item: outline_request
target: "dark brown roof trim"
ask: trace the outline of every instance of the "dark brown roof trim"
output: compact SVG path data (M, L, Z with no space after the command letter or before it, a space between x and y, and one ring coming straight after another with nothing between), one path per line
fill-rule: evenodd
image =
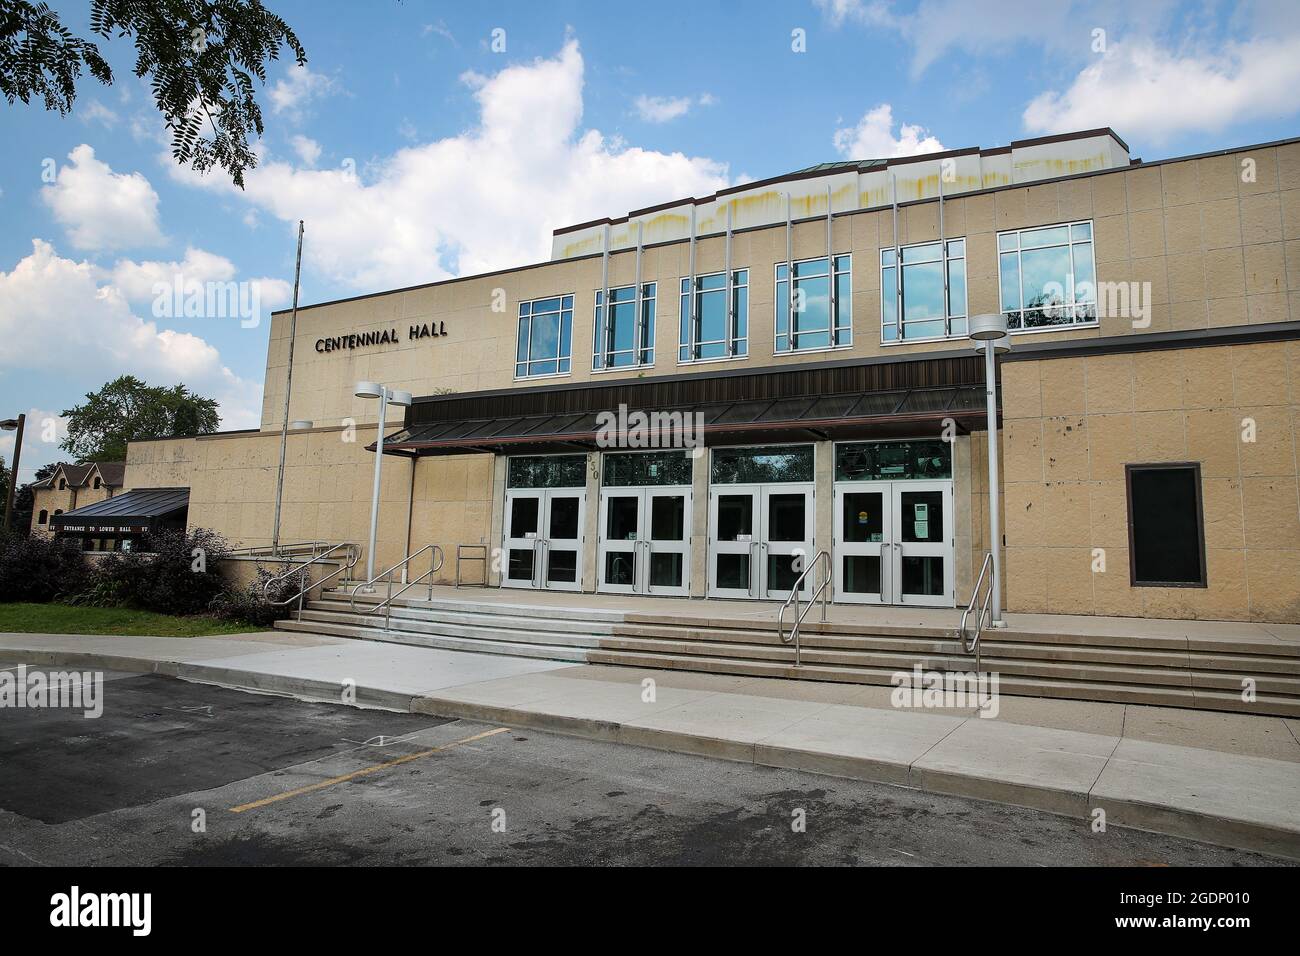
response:
M960 358L969 358L976 353L973 347L964 348L902 353L896 355L876 356L862 358L792 363L779 365L726 367L708 371L683 372L667 375L638 378L622 378L604 381L565 382L541 388L525 386L509 389L494 389L413 397L413 404L449 402L502 396L512 394L528 394L540 391L564 391L601 388L615 389L629 385L656 384L788 373L810 372L825 369L836 369Z
M1154 333L1130 334L1089 339L1019 344L999 358L1001 362L1033 361L1094 355L1123 354L1189 348L1224 346L1300 339L1300 320L1249 326L1236 326Z
M601 253L591 255L544 261L392 289L368 293L299 306L299 311L354 302L382 296L399 294L468 281L478 280L550 266L599 258ZM1014 189L1020 189L1128 171L1132 166L1088 171L1025 183L1015 183L945 196L947 202ZM1300 136L1278 140L1233 147L1142 163L1146 168L1277 147L1300 143ZM854 209L834 213L835 217L878 213L888 207L875 207L866 209ZM773 223L733 230L736 235L761 229L782 227L783 223ZM899 207L939 201L935 197L898 203ZM646 245L646 249L688 241L681 239ZM1008 151L1010 146L982 151L984 155ZM613 224L616 220L600 219L584 225ZM734 187L733 191L752 188L763 183L748 183L741 187ZM290 308L272 311L272 316L289 314ZM819 220L824 216L813 216L795 222ZM583 227L574 225L563 230L568 231ZM768 181L796 178L787 176ZM823 171L814 175L828 175ZM626 253L634 250L618 250Z
M1039 137L1012 141L1009 148L1023 148L1103 135L1110 136L1128 152L1129 148L1128 144L1109 127L1104 127L1081 131L1050 135Z
M147 442L176 440L188 438L199 439L261 432L259 428L221 431L201 434L177 434L152 438L131 439L128 444L139 444Z

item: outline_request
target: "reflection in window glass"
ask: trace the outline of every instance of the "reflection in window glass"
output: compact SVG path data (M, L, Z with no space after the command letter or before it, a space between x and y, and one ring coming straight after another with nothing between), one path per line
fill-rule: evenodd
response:
M723 273L697 276L693 328L689 294L690 278L681 279L680 295L679 362L685 362L747 355L748 270L736 270L732 272L731 314L728 315Z
M609 289L608 319L606 315L605 296L599 289L595 294L596 307L594 324L593 369L625 367L639 365L652 365L654 361L654 337L656 293L656 282L642 285L641 320L637 322L635 286Z
M1001 233L998 238L1001 309L1007 314L1009 327L1012 331L1095 323L1097 319L1097 290L1091 222L1068 224Z
M834 277L830 275L826 257L794 263L793 291L785 262L776 265L776 327L775 348L777 353L850 345L852 341L851 298L851 256L838 254L834 259Z
M766 446L750 448L717 448L713 453L711 480L717 484L756 483L763 482L811 482L814 476L814 450L812 446Z
M911 440L837 444L835 448L835 481L901 480L906 479L946 479L952 477L951 444L942 440Z
M964 238L946 241L946 263L940 254L940 243L936 242L881 250L882 341L965 336L967 311L965 245ZM901 297L897 276L900 265L902 277ZM902 307L902 324L898 319L900 298ZM945 270L948 293L945 300Z
M507 486L511 488L539 488L586 487L586 455L569 455L565 456L522 456L509 458L507 472Z
M520 303L517 332L516 377L522 377L568 373L571 369L571 342L573 313L573 295L557 297Z
M625 453L606 453L603 457L603 484L610 487L637 486L686 485L692 484L692 460L685 451L664 451L659 452Z

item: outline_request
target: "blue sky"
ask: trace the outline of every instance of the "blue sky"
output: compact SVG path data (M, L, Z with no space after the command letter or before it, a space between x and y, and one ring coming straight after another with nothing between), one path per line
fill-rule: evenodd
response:
M952 0L622 4L566 3L267 2L296 29L309 54L307 71L274 63L261 98L267 127L258 167L242 194L218 173L204 178L175 166L147 88L132 76L130 41L101 42L118 76L111 88L86 77L72 117L0 104L0 417L29 412L22 475L58 458L56 414L111 377L130 371L158 384L184 383L221 401L225 427L253 427L259 416L268 323L159 313L153 285L174 280L255 282L263 312L288 304L297 218L307 220L302 299L307 303L545 259L552 228L827 161L1009 142L1044 133L1111 125L1142 158L1154 159L1294 136L1300 128L1300 27L1292 3L1056 2ZM84 29L88 2L52 3L75 28ZM493 48L493 30L504 30L504 52ZM11 458L13 437L5 437L0 455Z

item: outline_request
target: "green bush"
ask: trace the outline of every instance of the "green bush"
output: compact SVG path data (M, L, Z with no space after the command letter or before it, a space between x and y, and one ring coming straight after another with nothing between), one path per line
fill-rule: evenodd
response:
M214 614L222 619L269 628L275 621L288 617L293 606L279 604L296 595L307 582L305 571L276 583L267 589L266 585L273 576L271 572L259 566L256 579L243 589L229 588L214 599L210 609Z
M218 564L230 551L223 537L208 529L194 529L188 532L175 531L155 533L147 542L147 552L115 552L100 561L74 602L102 606L123 606L175 615L207 614L215 599L227 591L227 584L218 572Z
M24 537L14 534L0 534L0 601L45 603L63 595L75 594L84 587L88 574L87 566L79 541L37 536Z

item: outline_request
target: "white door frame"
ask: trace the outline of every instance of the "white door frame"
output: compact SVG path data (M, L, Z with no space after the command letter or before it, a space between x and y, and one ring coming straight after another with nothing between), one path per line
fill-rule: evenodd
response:
M502 572L502 586L535 589L574 591L582 591L585 544L584 528L586 496L586 488L507 488L506 493L503 538L504 566ZM577 499L577 538L552 539L551 534L551 521L555 501L565 499ZM515 534L513 526L513 503L516 499L536 498L538 502L537 530L530 534ZM576 552L575 581L550 581L551 561L559 545L558 550ZM532 575L527 579L510 577L510 550L531 548L533 552Z
M891 566L891 577L894 603L907 606L955 607L954 538L953 479L914 479L893 482L892 517L892 539L895 556ZM916 492L940 492L942 505L943 539L936 542L905 542L903 531L909 518L902 500L904 494ZM942 557L943 581L938 595L905 594L903 590L903 562L906 557Z
M844 603L885 604L904 606L955 607L955 566L954 483L952 479L902 479L878 481L847 481L835 483L834 508L833 557L835 568L835 601ZM941 492L944 539L938 542L903 542L904 520L902 497L909 492ZM844 494L857 492L867 493L880 491L884 513L882 521L882 540L878 542L847 543L843 540ZM904 557L939 557L943 558L944 580L939 595L906 594L903 590L902 566ZM850 594L843 586L843 557L862 554L879 554L881 558L881 594Z
M728 484L709 487L709 502L707 561L707 592L710 597L748 599L760 596L758 571L762 563L760 555L761 501L761 485ZM732 540L722 541L717 539L719 506L723 497L748 498L750 511L750 531ZM717 584L717 557L724 554L747 556L748 575L746 588L723 588Z
M708 596L720 598L784 600L791 592L787 590L772 590L768 574L769 557L802 554L806 565L814 553L816 503L815 482L770 482L750 484L719 484L710 486L708 534ZM769 510L773 495L802 495L804 499L804 539L796 541L770 541ZM717 539L719 506L723 497L749 497L751 504L750 533L747 540L721 541ZM717 584L717 557L723 554L748 555L749 580L746 588L724 588ZM810 593L812 581L806 578L801 593Z
M603 487L600 496L597 573L597 590L608 593L630 593L666 596L688 596L690 586L691 515L693 493L690 486L673 485L669 486L627 486ZM683 520L680 539L655 539L653 532L653 513L655 499L669 499L682 498ZM610 502L617 499L634 500L636 509L634 537L611 538L609 525ZM682 578L679 585L653 585L651 577L655 554L679 554ZM633 565L628 583L612 583L606 580L606 568L609 555L621 555Z
M833 534L834 598L837 602L880 605L890 603L893 583L891 538L892 534L892 506L893 502L892 483L888 481L837 482L834 489ZM881 537L880 541L847 542L844 535L845 497L849 494L879 494L881 513L880 517ZM854 556L874 556L879 558L879 592L849 592L844 579L844 558Z

